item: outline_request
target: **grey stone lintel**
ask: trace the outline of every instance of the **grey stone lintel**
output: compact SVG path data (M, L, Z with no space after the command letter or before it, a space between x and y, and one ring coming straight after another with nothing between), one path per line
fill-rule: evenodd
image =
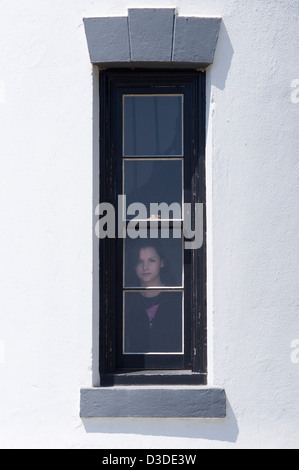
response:
M138 418L225 418L226 414L226 398L225 391L221 388L205 386L185 387L178 386L174 387L137 387L130 386L126 387L105 387L81 389L80 414L80 418L125 418L129 417Z
M128 17L110 17L84 18L84 24L90 58L91 62L98 65L102 68L123 67L205 68L213 62L216 45L220 26L221 18L182 17L175 15L175 9L167 8L154 8L138 9L134 8L128 10Z

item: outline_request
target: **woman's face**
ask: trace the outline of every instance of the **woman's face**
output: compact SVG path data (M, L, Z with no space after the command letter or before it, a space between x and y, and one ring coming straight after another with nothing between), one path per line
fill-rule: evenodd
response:
M157 252L155 248L151 247L141 248L139 255L139 260L135 268L138 277L142 286L147 287L161 286L160 271L163 266L164 268L164 261L160 257Z

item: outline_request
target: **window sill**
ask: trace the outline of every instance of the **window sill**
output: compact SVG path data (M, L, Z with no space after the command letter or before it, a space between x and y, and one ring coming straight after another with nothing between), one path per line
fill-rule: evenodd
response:
M147 370L142 371L129 371L125 373L105 374L101 375L101 386L114 386L125 385L123 386L132 385L140 386L147 385L203 385L207 385L207 376L203 373L192 373L191 371L183 370L164 370L160 372Z
M135 418L225 418L226 414L226 397L225 390L219 387L199 386L183 386L132 386L87 388L81 389L80 412L80 418L126 418L130 417Z

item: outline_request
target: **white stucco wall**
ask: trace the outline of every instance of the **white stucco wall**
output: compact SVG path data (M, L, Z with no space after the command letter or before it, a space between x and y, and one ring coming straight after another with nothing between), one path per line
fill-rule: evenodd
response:
M0 448L252 448L299 447L299 351L298 291L299 175L298 151L299 75L298 53L299 5L298 0L182 0L172 1L76 0L69 2L58 0L1 0L0 5L0 372ZM82 421L79 417L79 389L96 383L96 363L93 359L96 298L93 294L93 238L95 198L93 194L93 156L96 152L93 111L97 107L93 87L96 77L89 59L82 18L92 16L126 16L128 7L176 7L181 16L219 16L223 17L214 64L207 72L207 153L209 384L224 386L228 400L228 417L223 420L203 420L109 419Z

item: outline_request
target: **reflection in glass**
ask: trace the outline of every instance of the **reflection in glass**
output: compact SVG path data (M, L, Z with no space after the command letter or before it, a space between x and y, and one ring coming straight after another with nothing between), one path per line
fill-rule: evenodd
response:
M124 95L124 99L123 150L123 156L182 156L183 138L182 126L183 106L183 95Z
M149 238L133 240L129 238L124 239L125 246L124 273L124 286L134 288L176 287L182 287L183 269L183 239L182 238L154 239ZM172 235L170 229L170 236Z
M134 160L124 160L124 184L123 193L126 195L127 207L131 204L137 202L144 204L147 210L148 218L152 216L158 216L157 211L151 209L151 204L159 204L163 202L169 206L173 203L178 203L182 209L183 173L183 164L182 160ZM160 218L182 218L174 216L171 212L168 216ZM134 216L128 216L128 220Z
M183 311L182 292L172 292L146 291L144 292L126 292L124 295L124 354L131 354L158 353L182 353L183 345L182 339L183 335Z

